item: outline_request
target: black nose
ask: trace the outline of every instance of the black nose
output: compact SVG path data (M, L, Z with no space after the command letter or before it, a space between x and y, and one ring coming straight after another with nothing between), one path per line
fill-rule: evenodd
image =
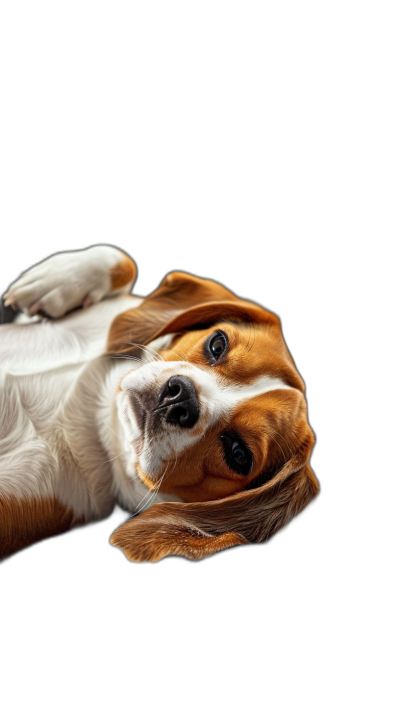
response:
M173 376L168 380L159 393L157 410L168 423L177 424L182 427L187 428L194 426L198 419L200 411L195 388L191 380L184 376Z

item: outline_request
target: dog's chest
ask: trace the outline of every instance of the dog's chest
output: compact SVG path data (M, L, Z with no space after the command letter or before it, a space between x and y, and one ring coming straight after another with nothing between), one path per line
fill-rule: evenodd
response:
M55 497L63 504L72 508L77 520L87 520L106 515L111 511L114 499L112 493L112 475L107 452L101 443L98 433L98 415L103 403L108 404L108 395L104 394L104 369L101 364L91 372L90 364L74 364L28 374L18 374L18 365L0 368L0 470L2 477L1 487L4 495L27 499ZM101 372L96 380L96 372Z
M116 415L115 401L117 386L124 373L136 367L136 362L101 358L106 340L104 328L95 330L96 320L82 324L85 316L84 312L57 321L0 327L0 453L1 493L21 499L56 497L62 504L72 508L77 521L107 516L116 501L132 512L149 491L132 472L132 451L124 436ZM99 315L103 305L88 309ZM163 500L158 494L154 501Z

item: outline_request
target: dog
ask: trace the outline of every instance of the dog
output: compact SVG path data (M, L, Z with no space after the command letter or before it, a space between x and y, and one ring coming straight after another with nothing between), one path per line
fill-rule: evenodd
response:
M308 422L304 383L284 342L279 317L255 303L240 298L217 282L181 272L169 272L155 291L144 299L130 294L138 271L133 260L116 246L96 245L83 250L55 254L22 274L3 296L5 310L13 310L14 321L0 325L0 558L7 556L39 540L63 532L77 525L108 517L116 503L134 515L111 535L111 540L131 561L155 561L172 554L199 559L234 545L265 541L307 505L320 488L309 461L315 438Z

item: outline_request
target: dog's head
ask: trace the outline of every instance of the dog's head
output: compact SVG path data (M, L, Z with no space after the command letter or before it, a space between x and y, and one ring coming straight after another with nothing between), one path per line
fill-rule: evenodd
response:
M155 504L117 529L111 539L131 560L156 560L168 554L179 554L196 559L233 545L266 540L301 510L318 491L318 483L308 462L315 439L308 423L303 382L286 347L277 316L253 303L238 298L220 284L181 273L171 273L140 306L118 317L111 328L107 353L141 356L141 347L167 335L171 337L152 344L161 346L151 361L127 373L120 383L118 396L119 414L132 448L137 474L150 489L179 498L181 502Z

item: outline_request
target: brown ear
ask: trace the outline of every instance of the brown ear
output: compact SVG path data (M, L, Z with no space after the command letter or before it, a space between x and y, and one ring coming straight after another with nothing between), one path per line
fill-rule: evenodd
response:
M199 559L234 545L265 541L303 509L318 492L319 484L309 464L309 456L313 442L313 435L309 429L310 438L300 451L292 457L272 480L262 486L216 501L196 503L163 503L154 505L118 528L111 536L111 543L122 548L126 556L133 561L156 561L168 555L180 555L192 559Z
M145 345L159 336L200 325L204 326L221 319L234 319L243 322L268 322L279 326L279 318L273 314L253 303L239 298L219 283L180 272L174 272L167 275L157 289L142 301L140 306L127 311L116 317L111 327L107 347L107 354L137 354L137 347L128 342Z

